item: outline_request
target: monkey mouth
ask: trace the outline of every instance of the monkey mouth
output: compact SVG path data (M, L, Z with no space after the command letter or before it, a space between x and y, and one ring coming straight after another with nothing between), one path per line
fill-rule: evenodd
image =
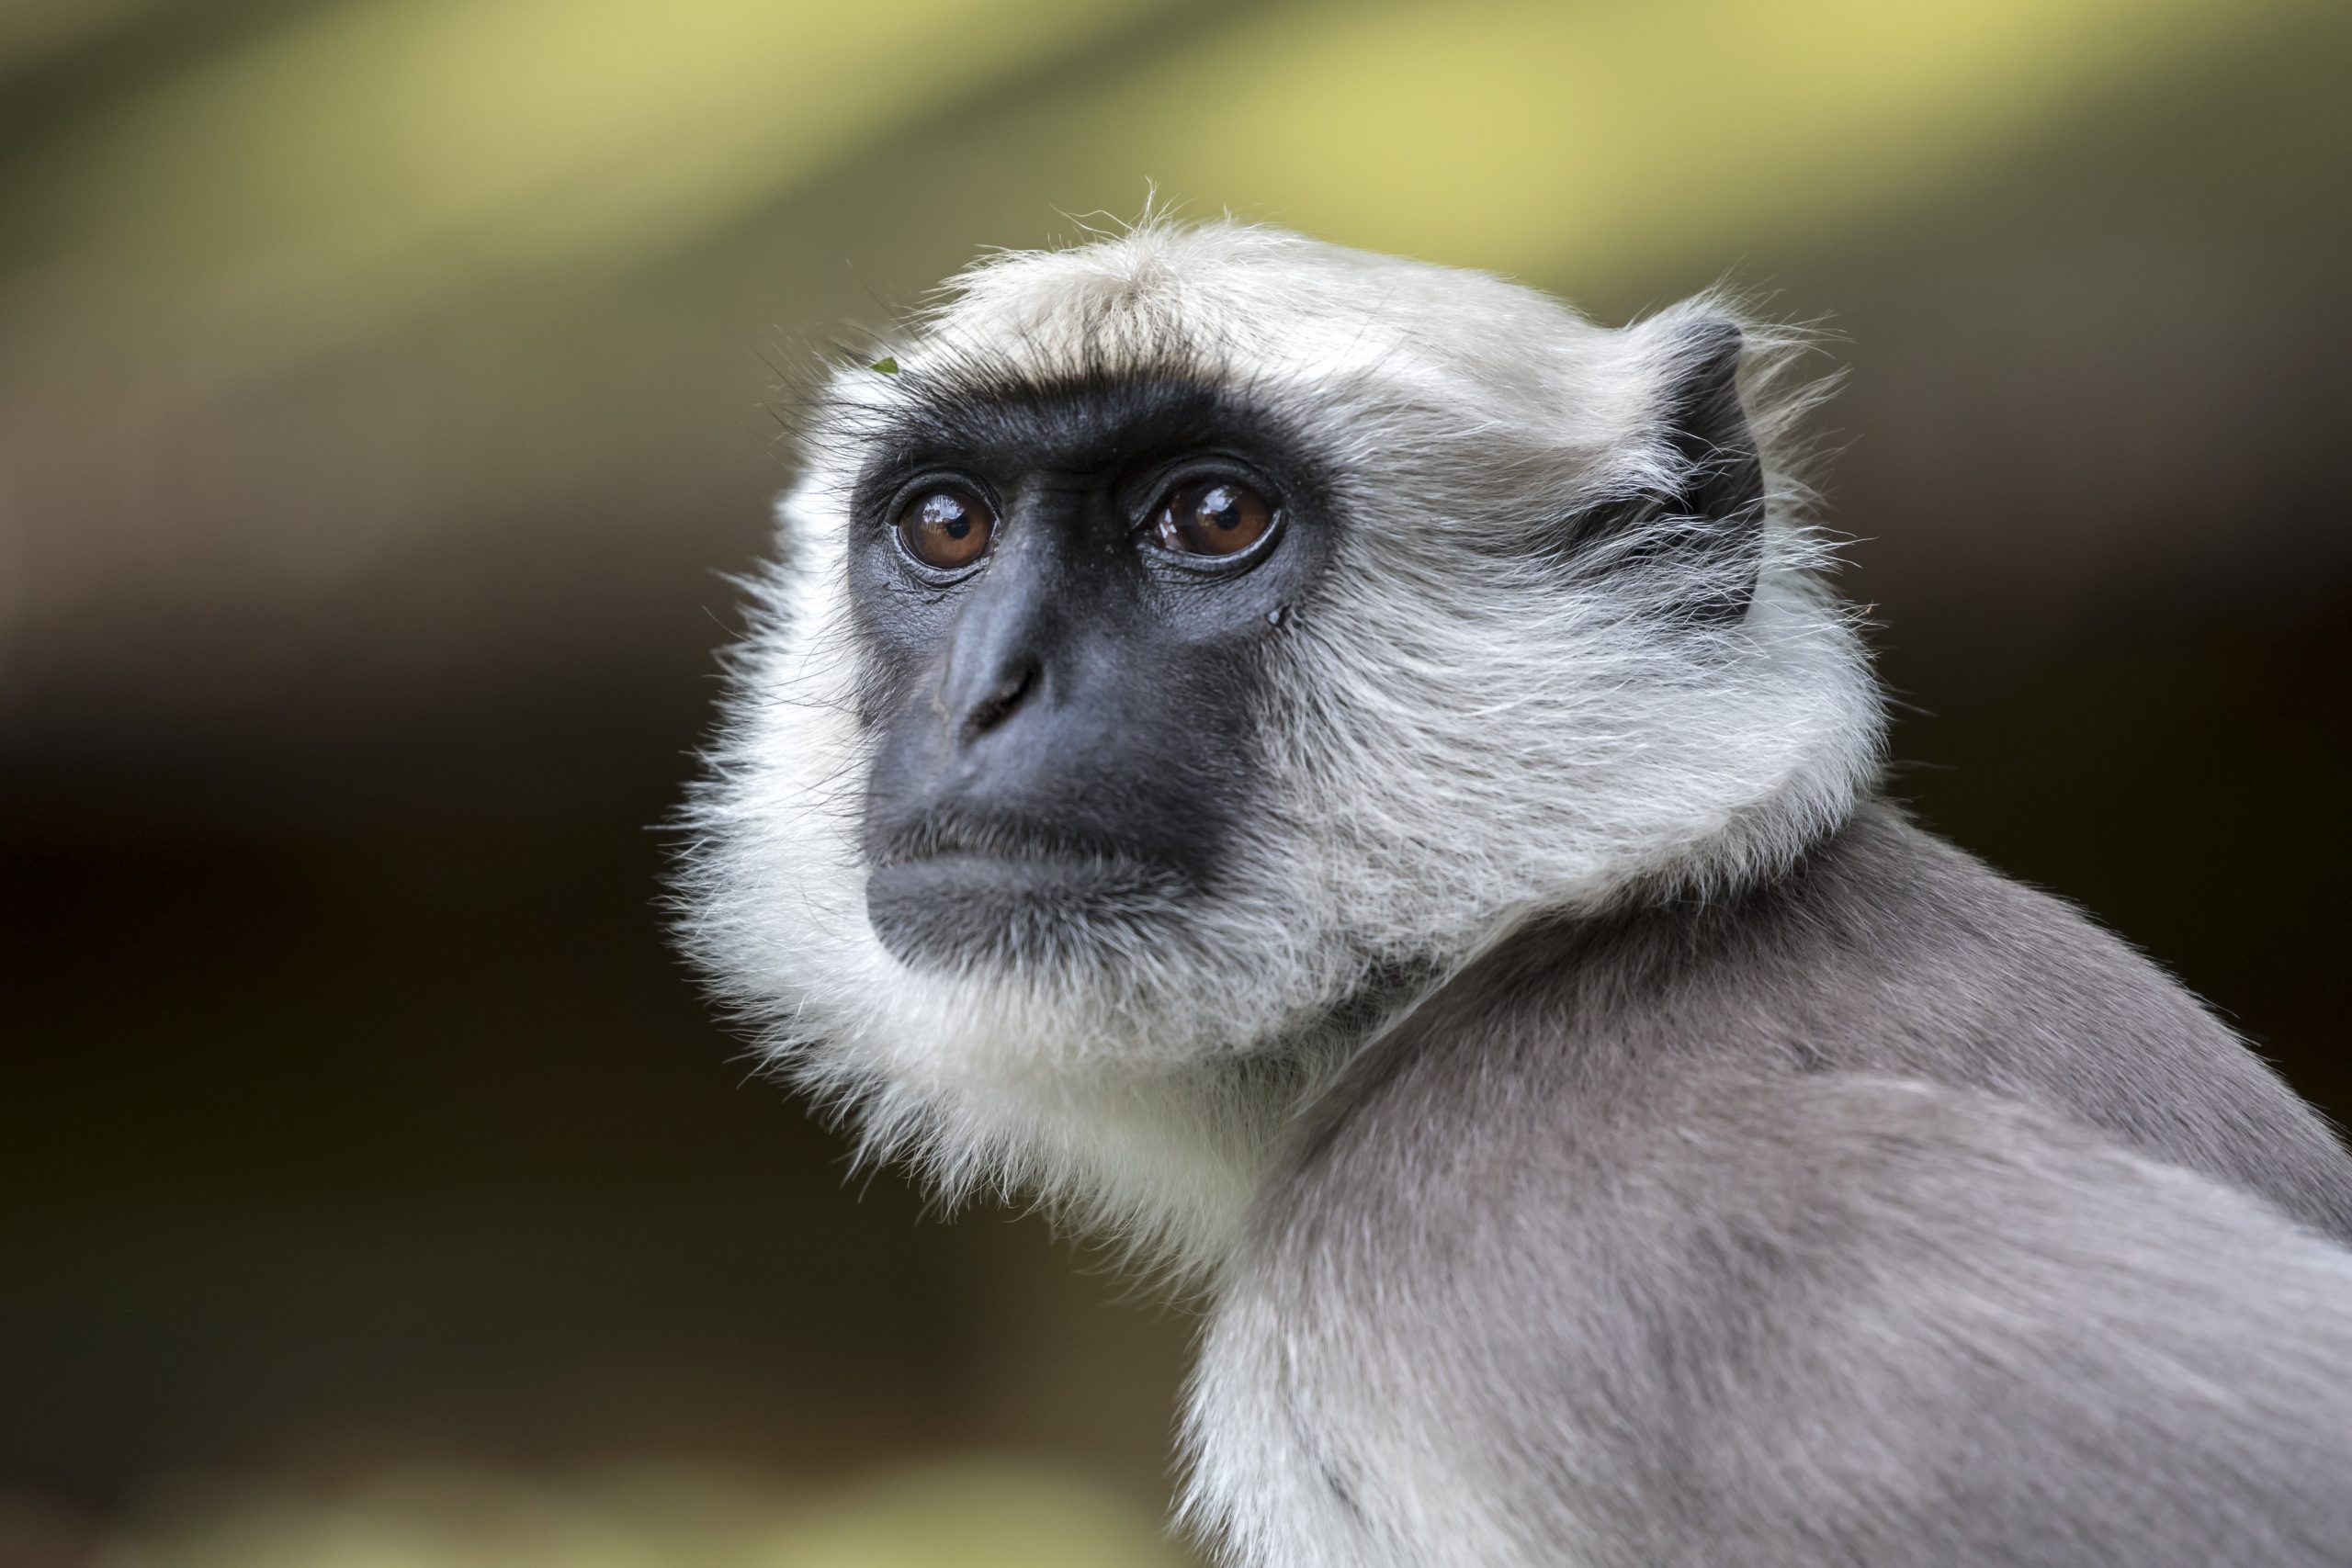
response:
M959 815L926 813L879 834L870 857L871 869L879 872L928 863L966 861L1049 866L1094 863L1116 863L1140 859L1127 847L1020 821L975 820Z
M988 824L927 816L879 836L869 855L866 897L868 919L886 947L908 962L1036 962L1096 951L1171 909L1189 892L1190 881L1180 869L1148 857L1126 846L1018 824Z

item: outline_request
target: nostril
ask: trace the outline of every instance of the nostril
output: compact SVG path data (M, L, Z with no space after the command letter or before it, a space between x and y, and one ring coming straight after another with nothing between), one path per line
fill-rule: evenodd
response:
M995 688L974 704L965 718L964 732L966 739L976 739L1001 723L1013 713L1031 694L1037 682L1039 671L1035 663L1024 661L1014 669L1008 670Z

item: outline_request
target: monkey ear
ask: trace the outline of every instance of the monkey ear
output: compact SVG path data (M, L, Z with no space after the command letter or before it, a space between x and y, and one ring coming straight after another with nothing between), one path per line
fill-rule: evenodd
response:
M1668 460L1663 481L1634 496L1603 504L1577 520L1570 543L1574 550L1615 542L1626 565L1689 570L1691 591L1666 606L1676 617L1712 622L1737 621L1747 614L1760 567L1765 499L1762 463L1736 385L1746 341L1740 326L1724 317L1706 316L1679 325L1662 355L1667 370L1656 407L1657 437Z
M1737 378L1745 346L1744 333L1736 321L1709 316L1692 323L1681 332L1671 361L1677 368L1662 400L1660 414L1668 445L1682 467L1682 483L1666 501L1666 511L1686 517L1753 530L1760 525L1764 497L1762 468L1753 434L1740 400Z

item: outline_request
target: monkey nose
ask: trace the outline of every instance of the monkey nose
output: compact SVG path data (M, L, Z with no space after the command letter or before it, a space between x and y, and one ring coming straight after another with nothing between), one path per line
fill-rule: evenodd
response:
M944 701L952 735L962 745L970 745L1005 722L1032 696L1043 681L1042 666L1035 657L1022 654L998 666L987 679Z
M934 702L949 747L960 751L1003 729L1014 716L1049 697L1053 676L1047 665L1065 640L1051 581L1027 561L1006 558L996 562L974 587L949 632Z

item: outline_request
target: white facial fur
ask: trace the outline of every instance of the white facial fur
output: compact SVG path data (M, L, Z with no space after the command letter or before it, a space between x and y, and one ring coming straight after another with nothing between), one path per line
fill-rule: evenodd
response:
M1820 585L1827 551L1802 527L1783 452L1801 396L1785 387L1791 341L1748 325L1741 390L1767 472L1763 565L1749 614L1735 624L1672 624L1695 569L1634 533L1577 558L1541 559L1526 541L1596 503L1676 487L1681 467L1657 413L1698 321L1726 308L1698 299L1623 331L1597 328L1543 294L1490 276L1340 249L1260 227L1153 224L1069 251L1001 254L965 273L891 350L898 375L851 366L833 374L813 418L802 479L780 504L782 558L759 585L725 731L691 808L684 928L691 951L797 1078L857 1117L873 1152L911 1155L951 1192L981 1181L1038 1192L1181 1267L1213 1267L1294 1097L1351 1041L1332 1012L1380 974L1447 972L1534 911L1589 908L1643 888L1713 894L1776 869L1842 818L1879 766L1881 705L1849 616ZM858 655L843 605L848 502L876 414L944 378L1057 375L1132 364L1182 367L1281 410L1336 485L1330 569L1282 624L1262 731L1273 804L1244 825L1224 890L1167 913L1182 938L1138 948L1114 935L1084 968L986 973L911 969L885 951L866 921L858 832L868 749L852 705Z

